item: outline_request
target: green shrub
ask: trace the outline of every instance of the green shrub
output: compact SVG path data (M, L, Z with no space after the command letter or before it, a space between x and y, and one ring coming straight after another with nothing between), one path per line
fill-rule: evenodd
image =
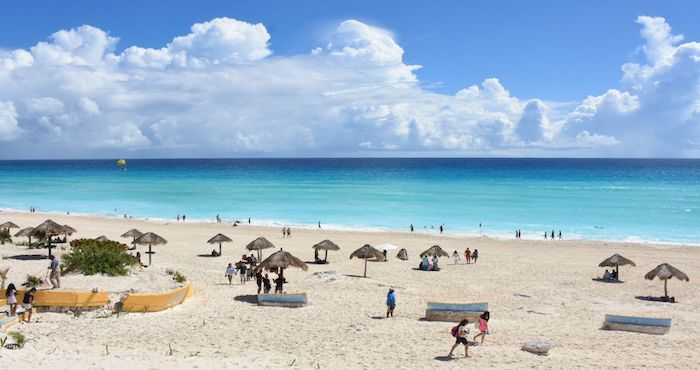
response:
M12 242L11 236L9 230L10 229L5 228L4 229L0 229L0 244L4 244L7 242Z
M26 339L24 335L18 332L14 331L8 333L8 336L10 336L20 348L23 347L26 342Z
M186 277L178 271L176 271L173 275L173 280L174 280L179 283L183 283L186 281Z
M80 272L86 275L103 274L111 276L122 276L127 274L129 267L138 263L135 258L127 252L128 248L126 244L108 240L102 241L91 239L78 239L70 242L71 247L71 251L63 256L64 272L71 272L75 271Z
M33 275L26 275L26 280L22 285L30 289L33 288L40 286L44 283L44 280L40 277Z

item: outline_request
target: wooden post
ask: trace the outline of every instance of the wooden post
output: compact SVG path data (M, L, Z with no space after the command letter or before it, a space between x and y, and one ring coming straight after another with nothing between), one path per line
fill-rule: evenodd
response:
M152 255L151 244L149 244L149 253L148 251L149 259L149 267L152 263Z
M668 279L665 279L664 282L664 297L668 298L667 287L667 283Z
M364 277L366 277L367 265L367 260L365 257L364 261L365 259L364 268Z
M221 244L222 244L220 241L219 246L219 256L223 255L222 254L222 248Z
M327 262L327 258L328 250L325 250L325 253L324 262Z

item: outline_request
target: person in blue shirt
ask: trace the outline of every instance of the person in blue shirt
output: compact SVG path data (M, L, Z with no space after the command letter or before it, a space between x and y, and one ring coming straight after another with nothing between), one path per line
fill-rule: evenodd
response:
M389 289L389 291L387 295L386 303L387 307L387 312L386 317L393 317L393 312L395 308L396 304L396 298L395 293L393 289Z

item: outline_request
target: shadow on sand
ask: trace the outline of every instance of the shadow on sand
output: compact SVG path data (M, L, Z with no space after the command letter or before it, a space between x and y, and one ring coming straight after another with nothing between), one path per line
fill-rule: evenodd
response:
M257 305L258 303L257 295L239 295L234 297L235 302L236 301L248 303Z
M643 296L637 296L634 298L645 301L658 302L672 303L676 303L675 298L676 297L663 297Z
M31 255L27 254L23 254L21 255L9 256L8 259L11 259L25 261L39 260L48 259L48 256L44 255L35 255L37 254Z
M614 280L599 278L592 278L593 282L594 281L605 283L610 283L617 284L624 283L623 281L619 280Z

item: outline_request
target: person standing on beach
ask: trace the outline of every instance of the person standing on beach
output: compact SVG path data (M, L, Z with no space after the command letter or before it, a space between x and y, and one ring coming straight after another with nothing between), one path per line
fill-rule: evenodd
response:
M279 273L278 278L273 281L276 283L275 290L275 294L282 294L283 292L283 285L287 282L283 275L284 274Z
M186 215L184 213L182 216L182 220L184 223L186 219Z
M485 337L485 336L488 332L488 322L490 318L490 314L489 311L486 311L480 315L479 322L479 327L480 333L476 335L473 339L475 341L480 335L481 337L481 344L483 344Z
M478 257L479 257L478 251L479 250L475 249L472 254L473 261L476 265L477 261Z
M257 294L260 294L262 288L263 276L261 271L260 270L255 273L256 282L257 286Z
M441 224L439 228L440 234L443 234L444 230L444 225Z
M31 320L32 314L32 310L34 299L34 295L36 291L36 287L32 287L31 289L24 294L22 307L24 308L28 315L26 321L28 324Z
M16 295L17 291L15 285L12 283L10 283L7 288L6 292L7 304L9 305L10 309L10 316L14 316L16 311L17 301Z
M555 233L553 229L551 232L551 240L555 240Z
M177 214L177 219L178 223L180 220L180 216L181 215Z
M322 222L318 221L318 228L321 229L321 223Z
M54 289L60 288L60 261L55 255L51 255L50 258L51 262L48 268L50 271L50 281Z
M558 235L559 240L562 240L562 233L560 229Z
M230 286L232 283L232 281L235 274L236 276L236 268L231 264L233 263L229 263L225 273L225 275L227 278Z
M240 265L239 269L240 275L240 279L241 285L245 285L246 280L247 276L247 266L245 262L241 262Z
M469 248L468 247L465 251L465 255L466 263L469 264L471 263L471 260L472 254Z
M468 354L468 340L469 330L467 326L469 322L467 319L463 319L457 326L452 329L453 336L456 338L456 342L452 347L448 356L451 357L453 356L453 352L459 344L463 344L465 348L465 357L470 357Z
M548 237L548 235L546 231L544 233L544 239L546 240Z
M266 275L265 273L263 280L264 294L269 294L269 293L271 289L271 283L267 273Z
M410 232L414 232L414 225L412 224L410 224Z
M289 227L287 227L287 231L286 232L287 238L291 238L291 228Z
M387 295L386 302L387 308L387 312L386 317L393 317L393 313L396 305L396 298L394 290L390 288Z
M284 239L286 236L286 229L284 226L282 229L282 238Z
M460 257L459 253L455 250L452 255L455 266L456 265L459 263Z

